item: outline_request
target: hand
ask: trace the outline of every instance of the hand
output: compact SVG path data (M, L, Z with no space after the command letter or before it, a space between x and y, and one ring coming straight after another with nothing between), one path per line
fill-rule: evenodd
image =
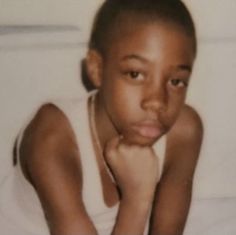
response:
M146 200L152 200L155 191L156 183L158 179L158 159L152 147L144 147L136 145L127 145L121 137L115 137L107 143L104 153L105 153L105 158L108 164L111 169L122 194L122 198Z

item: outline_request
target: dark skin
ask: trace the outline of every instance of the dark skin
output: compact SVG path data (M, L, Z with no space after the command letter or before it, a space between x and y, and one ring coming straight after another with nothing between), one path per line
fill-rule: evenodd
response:
M97 158L102 180L104 201L109 206L113 206L120 201L118 215L112 234L143 234L149 211L152 207L150 234L161 235L182 235L190 204L193 177L201 145L203 129L201 121L196 111L184 103L187 89L186 85L189 81L194 59L193 43L191 37L187 36L180 28L170 23L154 23L133 25L127 21L121 28L120 36L114 31L113 41L110 45L105 56L93 50L88 51L87 62L89 76L99 90L96 100L96 121L100 143L105 153L104 158L111 168L121 193L119 198L118 190L111 180L102 163L103 160L97 150ZM21 147L21 164L26 177L34 186L38 194L47 218L51 234L64 235L97 234L96 228L91 221L83 204L81 191L83 182L79 152L73 131L67 119L59 109L51 104L47 104L41 108L26 130ZM156 183L158 176L158 165L157 158L152 146L163 134L167 134L167 145L163 175L158 185ZM142 176L136 172L143 172Z

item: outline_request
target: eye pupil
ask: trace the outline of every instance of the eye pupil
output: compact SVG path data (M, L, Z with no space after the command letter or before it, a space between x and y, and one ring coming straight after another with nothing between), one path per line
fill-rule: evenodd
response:
M179 80L175 79L176 80L172 80L172 84L174 85L178 85L179 84Z
M139 74L139 72L138 72L132 71L134 72L130 72L131 77L133 78L137 78Z

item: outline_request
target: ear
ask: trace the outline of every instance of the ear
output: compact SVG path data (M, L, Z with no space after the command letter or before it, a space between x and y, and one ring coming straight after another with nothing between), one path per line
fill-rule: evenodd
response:
M97 51L93 50L89 50L86 57L86 67L88 76L90 80L96 88L99 88L101 86L102 80L102 75L103 59L101 55Z

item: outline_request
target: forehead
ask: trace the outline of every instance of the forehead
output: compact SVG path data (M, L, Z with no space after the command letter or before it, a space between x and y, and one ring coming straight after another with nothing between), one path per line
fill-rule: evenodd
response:
M139 53L143 55L147 54L149 58L154 58L158 55L167 56L174 58L182 58L188 60L193 60L195 56L194 49L194 43L193 38L186 33L181 27L172 22L168 22L152 20L143 20L143 18L137 18L137 16L132 17L123 17L115 24L111 34L107 46L107 54L119 56L124 56L124 54L135 53Z

